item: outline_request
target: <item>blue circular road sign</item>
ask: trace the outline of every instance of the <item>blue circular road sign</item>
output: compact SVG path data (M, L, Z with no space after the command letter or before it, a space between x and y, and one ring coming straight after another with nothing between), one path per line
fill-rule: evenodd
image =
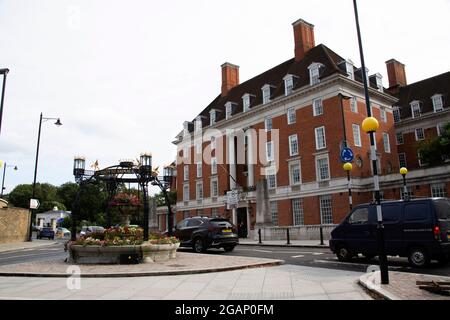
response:
M348 162L352 162L354 158L354 154L352 150L349 148L346 147L341 150L341 152L340 157L342 162L346 163Z

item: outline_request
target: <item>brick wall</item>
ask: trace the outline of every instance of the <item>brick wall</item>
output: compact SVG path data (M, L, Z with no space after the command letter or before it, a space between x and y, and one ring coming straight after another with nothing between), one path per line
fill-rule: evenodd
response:
M0 243L19 242L27 241L29 232L30 214L29 210L25 209L17 208L10 208L0 208Z

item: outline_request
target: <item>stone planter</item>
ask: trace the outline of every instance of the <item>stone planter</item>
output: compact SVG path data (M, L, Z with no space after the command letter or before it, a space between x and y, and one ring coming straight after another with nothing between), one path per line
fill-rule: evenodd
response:
M149 244L143 244L142 247L143 258L144 262L152 263L155 262L162 262L167 261L170 259L176 259L176 252L180 244L153 244L147 243Z
M84 264L123 264L141 262L142 260L142 251L140 245L116 246L103 247L101 246L92 246L72 245L69 249L70 256L69 263Z

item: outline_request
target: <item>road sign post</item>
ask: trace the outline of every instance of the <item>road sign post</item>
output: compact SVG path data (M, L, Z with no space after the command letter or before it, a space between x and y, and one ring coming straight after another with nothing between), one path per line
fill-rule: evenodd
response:
M39 208L40 204L39 200L37 199L30 199L30 209L34 209L35 210Z

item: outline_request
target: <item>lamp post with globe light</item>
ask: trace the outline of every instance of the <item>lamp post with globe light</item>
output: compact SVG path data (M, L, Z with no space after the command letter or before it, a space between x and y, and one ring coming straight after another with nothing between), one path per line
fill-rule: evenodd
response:
M348 190L349 198L349 207L351 211L352 209L352 195L351 186L350 173L353 167L351 163L348 162L343 165L343 169L346 171L347 175Z
M4 197L3 196L3 193L5 188L4 185L5 181L6 169L9 167L14 168L15 171L19 170L17 169L19 168L15 165L7 165L6 161L4 164L3 176L2 181L2 185L0 193L0 198ZM2 164L0 161L0 168Z
M406 176L408 172L407 168L403 167L401 168L400 169L400 174L402 175L403 181L403 199L405 200L409 200L409 195L407 189L406 180Z

